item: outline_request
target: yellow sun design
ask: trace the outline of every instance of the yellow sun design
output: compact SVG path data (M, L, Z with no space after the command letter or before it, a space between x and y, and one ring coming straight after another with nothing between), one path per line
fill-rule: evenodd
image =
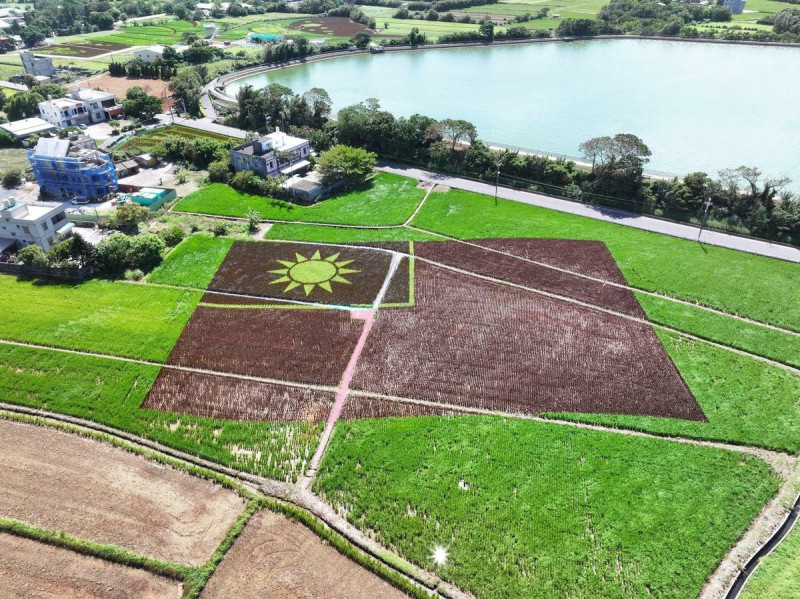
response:
M268 271L282 276L270 282L270 284L278 284L287 283L284 293L301 286L302 286L307 297L317 286L332 293L331 282L351 284L344 276L348 274L361 272L355 269L345 268L354 261L348 260L337 261L340 254L336 253L323 259L318 249L309 259L299 253L295 253L295 261L287 260L277 260L284 268Z

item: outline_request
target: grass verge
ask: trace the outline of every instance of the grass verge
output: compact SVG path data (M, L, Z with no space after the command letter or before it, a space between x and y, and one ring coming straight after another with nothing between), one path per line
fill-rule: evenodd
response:
M205 289L209 284L233 243L234 239L223 237L211 237L199 235L193 235L186 239L172 251L162 263L148 277L148 282Z
M22 280L10 275L0 275L0 301L5 306L3 316L0 320L0 338L4 339L163 362L168 356L201 296L198 291L169 289L98 280L92 280L77 284Z
M416 180L387 173L380 173L351 192L339 195L311 206L303 206L269 198L241 193L224 184L211 184L180 200L173 210L242 218L246 217L251 209L257 210L263 220L294 221L375 226L402 224L413 212L425 194L425 190L416 187Z
M314 489L347 511L348 520L420 566L434 568L439 575L481 599L513 597L596 597L613 598L655 596L667 599L697 596L708 576L779 486L779 478L763 461L729 452L659 440L576 429L563 426L488 417L423 418L366 420L338 424ZM437 565L431 556L438 546L447 550L447 560Z

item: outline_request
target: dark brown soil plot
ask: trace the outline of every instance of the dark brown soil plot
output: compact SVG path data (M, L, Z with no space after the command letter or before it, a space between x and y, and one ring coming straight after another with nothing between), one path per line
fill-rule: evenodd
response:
M0 597L8 599L178 599L182 596L181 583L160 577L143 570L131 568L45 544L7 534L0 533Z
M334 398L334 394L302 388L285 386L213 375L180 371L166 368L161 371L142 408L207 417L240 420L281 422L285 421L318 422L326 419Z
M629 289L611 286L535 264L505 254L489 251L472 245L454 242L431 242L415 244L415 255L472 272L579 300L594 305L637 317L644 318L644 313L636 298ZM578 254L581 241L577 241L566 247L562 242L552 249L553 253L565 247ZM591 252L597 248L590 243L587 249ZM621 277L618 268L616 278Z
M703 413L650 326L536 294L463 275L416 261L415 307L380 311L356 370L352 387L363 391L520 413L563 412L609 413L657 416L704 420Z
M201 303L220 305L264 306L286 305L274 300L270 299L226 294L217 292L205 292L201 299Z
M462 412L428 405L424 405L407 402L393 401L375 397L367 397L350 395L346 400L339 418L346 420L350 420L370 418L401 417L428 416L442 416L462 414Z
M224 558L200 596L204 599L404 599L406 595L346 558L303 526L275 513L262 511L252 518L234 545Z
M271 309L215 308L199 306L195 311L168 358L170 364L305 383L338 386L340 380L364 325L362 321L352 319L349 311L324 309Z
M391 261L391 255L387 252L349 247L277 242L271 243L235 242L226 257L209 286L209 291L220 291L271 298L297 300L340 305L371 305L382 286ZM308 267L313 262L315 266Z
M295 21L289 25L289 29L293 29L318 34L326 34L341 37L353 37L356 33L367 29L366 25L352 21L346 17L323 17L321 18L306 18Z
M549 239L477 239L470 242L486 247L499 250L525 258L567 270L620 284L628 284L604 242L596 241Z

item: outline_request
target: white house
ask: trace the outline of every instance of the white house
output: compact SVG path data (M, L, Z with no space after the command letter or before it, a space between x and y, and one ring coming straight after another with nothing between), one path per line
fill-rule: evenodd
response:
M23 140L34 134L39 135L55 132L56 128L54 125L40 118L32 117L33 118L23 119L16 121L3 124L0 124L0 128L6 131L18 140Z
M41 246L43 250L47 251L66 237L74 226L67 219L65 204L50 202L19 203L13 197L9 197L0 203L0 248L7 248L16 243L23 246L34 244Z
M274 133L269 134L254 141L243 144L229 151L231 162L235 171L251 170L262 176L290 175L306 169L310 166L308 159L310 155L310 145L308 140L288 135L277 128Z
M121 104L118 103L114 94L92 89L75 89L70 94L72 98L83 102L90 115L91 122L102 122L117 116L122 116L124 110Z
M116 116L122 115L123 107L118 104L114 95L104 92L88 89L78 89L71 92L71 97L45 101L38 104L40 114L43 119L59 128L102 122Z
M61 129L70 126L75 126L84 125L89 123L89 114L85 106L84 102L70 98L59 98L59 99L43 101L38 104L40 115L44 120Z
M139 59L146 63L150 64L154 62L158 59L163 59L164 46L158 45L147 47L134 50L133 53L134 59Z

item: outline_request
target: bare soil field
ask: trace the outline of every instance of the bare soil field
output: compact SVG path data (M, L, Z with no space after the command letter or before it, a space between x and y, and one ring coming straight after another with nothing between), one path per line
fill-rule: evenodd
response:
M93 89L97 89L108 93L112 93L120 100L124 99L127 90L133 87L141 87L144 91L150 95L162 98L170 94L168 87L170 82L158 79L135 79L124 77L113 77L109 75L104 75L92 78L87 81L82 83L81 87L89 87ZM164 100L162 104L164 108L168 108L168 101Z
M650 326L555 299L462 275L417 260L415 267L415 307L382 310L377 317L356 370L352 387L362 391L528 414L550 411L629 414L704 420L705 416Z
M124 50L130 47L129 45L109 42L87 40L81 43L67 43L54 45L37 49L36 52L42 54L70 57L92 58L116 51Z
M382 285L392 258L387 252L338 246L320 246L296 243L271 243L234 242L207 290L242 294L270 298L298 300L341 305L371 305Z
M0 533L0 597L8 599L179 599L182 594L181 583L160 577L146 571L127 567L12 535Z
M74 536L106 544L113 544L134 552L160 559L200 566L210 557L244 507L243 500L231 491L213 483L151 461L101 442L52 429L0 419L0 469L3 473L3 483L0 487L0 516L19 520L51 530L62 530Z
M218 568L201 595L201 599L260 599L267 597L274 599L401 599L406 595L340 554L303 526L275 513L263 511L254 516Z
M479 274L565 296L643 319L645 315L634 294L628 289L611 286L518 259L511 256L482 249L476 246L453 242L432 242L415 244L415 255ZM584 250L582 241L574 241L567 244L560 242L549 251L550 256L562 255L566 258L560 262L577 271L584 265L576 263ZM603 253L595 252L597 245L590 243L585 249L585 255L606 258L612 263L593 270L605 273L612 282L626 282L607 250ZM529 259L535 259L539 249L547 246L539 241L530 252L525 252L527 243L515 244L506 239L504 251L510 248L521 252ZM598 260L598 265L602 265L605 260ZM541 254L548 254L546 249Z
M273 309L217 308L199 306L195 311L168 358L170 364L298 382L334 386L338 385L363 327L363 322L352 319L349 311L324 309Z
M323 17L319 18L306 18L295 21L288 26L287 28L320 35L332 35L338 37L353 37L356 33L367 29L366 25L355 22L346 17Z
M205 374L166 369L161 370L156 381L141 408L207 417L239 420L279 422L283 421L318 422L326 419L334 400L333 393Z

